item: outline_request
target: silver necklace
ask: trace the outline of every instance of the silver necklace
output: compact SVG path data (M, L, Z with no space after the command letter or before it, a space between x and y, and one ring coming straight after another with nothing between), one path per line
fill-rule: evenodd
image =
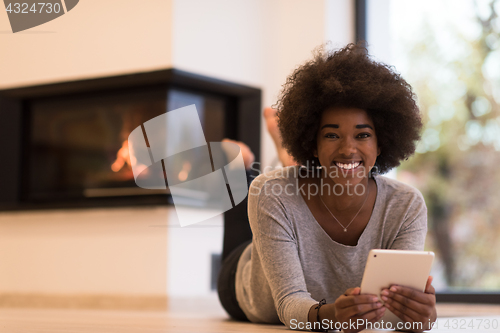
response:
M347 232L347 228L349 227L360 212L366 202L369 195L369 187L368 189L368 193L363 203L358 211L351 221L349 223L347 226L345 226L337 219L326 205L322 199L321 195L318 196L325 207L332 216L339 224L341 226L342 226L344 232Z

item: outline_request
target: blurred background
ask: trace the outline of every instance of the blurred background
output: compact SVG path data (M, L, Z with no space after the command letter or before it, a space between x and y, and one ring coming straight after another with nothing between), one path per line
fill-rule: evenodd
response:
M293 69L309 59L314 49L327 41L332 49L341 47L363 35L374 58L394 66L413 87L424 116L425 129L416 154L388 175L414 186L423 193L429 210L429 234L425 249L435 251L437 255L433 273L437 291L500 292L500 277L498 205L499 200L497 163L500 159L500 0L435 1L399 0L270 0L147 0L85 0L60 18L29 30L12 34L6 13L0 10L0 89L5 89L174 68L261 89L263 107L274 104L282 84ZM159 205L148 207L119 207L76 209L17 210L0 212L0 306L40 306L102 308L162 309L172 304L215 300L214 274L222 247L222 215L190 227L180 228L173 206ZM260 138L260 169L280 167L273 143L261 121ZM193 208L193 216L201 212Z
M435 277L434 284L437 290L481 292L500 290L500 230L498 201L500 197L498 168L500 157L500 0L450 1L385 1L369 0L367 10L367 36L371 53L380 60L394 66L413 87L423 114L425 126L422 138L414 157L405 162L393 173L397 179L417 187L424 195L429 211L429 234L426 247L437 254L433 272Z

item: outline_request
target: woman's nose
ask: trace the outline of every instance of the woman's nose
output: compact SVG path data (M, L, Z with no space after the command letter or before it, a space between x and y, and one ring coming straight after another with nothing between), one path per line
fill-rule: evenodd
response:
M354 139L350 138L343 138L340 142L340 144L339 153L346 156L350 156L355 153L356 153L356 143Z

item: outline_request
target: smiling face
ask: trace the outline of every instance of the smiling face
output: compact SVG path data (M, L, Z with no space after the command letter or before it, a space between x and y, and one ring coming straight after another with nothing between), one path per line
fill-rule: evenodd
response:
M377 143L377 138L374 125L367 113L362 109L346 107L336 107L328 109L323 112L317 138L317 150L315 156L326 169L330 178L336 183L344 183L349 180L352 185L358 183L367 176L369 172L374 165L377 157L381 153Z

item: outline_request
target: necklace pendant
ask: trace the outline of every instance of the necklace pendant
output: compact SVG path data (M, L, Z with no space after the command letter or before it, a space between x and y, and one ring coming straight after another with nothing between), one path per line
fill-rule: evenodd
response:
M347 230L348 229L344 228L344 232L347 232Z

